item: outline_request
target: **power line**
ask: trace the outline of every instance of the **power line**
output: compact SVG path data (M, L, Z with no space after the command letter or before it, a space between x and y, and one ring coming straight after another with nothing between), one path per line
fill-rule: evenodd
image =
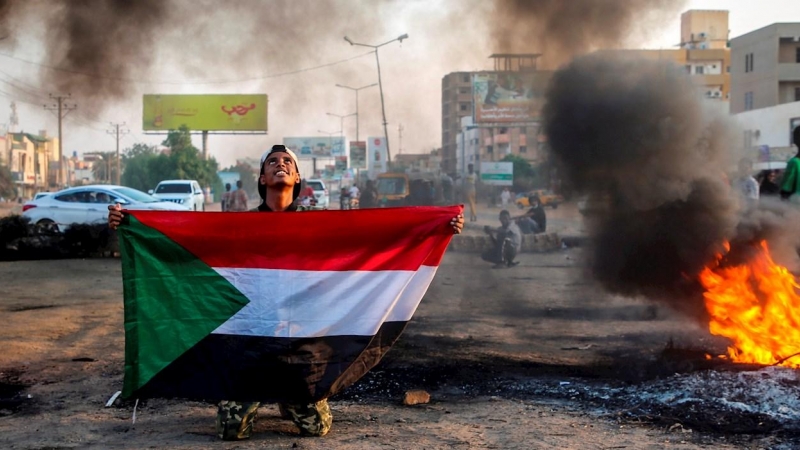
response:
M306 68L290 71L238 79L224 80L192 81L175 81L137 80L128 78L112 77L99 74L88 73L35 62L3 53L0 53L1 56L50 70L93 78L136 84L196 85L230 84L274 78L312 71L345 63L374 53L375 52L371 51L366 53L337 61Z

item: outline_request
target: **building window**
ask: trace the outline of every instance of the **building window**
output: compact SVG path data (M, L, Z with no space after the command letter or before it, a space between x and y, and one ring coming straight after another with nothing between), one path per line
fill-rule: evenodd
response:
M730 73L730 66L727 66L726 68L726 72L729 73Z
M704 72L704 66L696 66L695 69L695 74L702 75Z
M463 75L462 80L465 83L469 83L470 81L470 76L468 75Z
M745 108L744 106L745 111L748 111L753 109L753 92L746 92L745 95Z
M800 101L800 87L795 87L795 100L793 101Z
M752 53L748 53L750 54L746 54L746 58L745 63L746 67L745 68L745 72L753 72L754 70L754 54Z
M799 63L800 63L800 48L799 46L796 50L796 62Z
M486 147L487 154L488 153L493 153L493 146L490 145Z
M527 130L526 127L520 127L519 129L520 134L524 134L525 135L527 134Z
M465 87L461 87L460 89L459 87L459 94L469 94L469 88Z
M527 153L527 146L520 146L519 149L519 153Z
M685 65L686 73L691 74L691 72L692 66L690 65Z
M459 105L460 111L468 111L469 104L463 103Z
M503 127L504 128L499 128L499 134L507 134L508 130L507 128Z

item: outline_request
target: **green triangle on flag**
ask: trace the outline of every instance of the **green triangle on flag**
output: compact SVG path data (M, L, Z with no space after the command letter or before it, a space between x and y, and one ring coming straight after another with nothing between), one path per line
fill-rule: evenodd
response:
M250 302L238 289L204 262L156 229L143 224L131 215L127 215L128 222L119 228L124 292L125 364L123 397L128 398L177 358L193 347Z

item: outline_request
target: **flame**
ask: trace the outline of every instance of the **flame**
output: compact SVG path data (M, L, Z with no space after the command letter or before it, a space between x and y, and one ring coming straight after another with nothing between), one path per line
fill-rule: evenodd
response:
M711 318L709 328L711 333L729 338L734 344L728 348L728 355L733 362L800 367L800 357L794 357L800 350L800 299L798 282L788 269L775 263L772 259L766 242L762 241L755 255L744 265L728 267L719 267L720 254L714 267L707 267L700 273L700 280L705 289L705 304ZM730 247L726 243L726 252Z

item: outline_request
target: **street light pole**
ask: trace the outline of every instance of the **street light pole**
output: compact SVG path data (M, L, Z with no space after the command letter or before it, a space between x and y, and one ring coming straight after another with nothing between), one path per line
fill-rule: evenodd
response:
M379 83L374 83L369 85L360 87L359 88L355 88L348 86L336 84L337 87L343 88L351 90L355 92L355 97L356 113L355 111L356 119L356 141L360 141L359 136L359 121L360 117L359 114L359 109L358 92L363 89L376 86Z
M343 136L343 123L345 118L353 116L357 116L357 112L346 115L340 115L327 112L329 113L325 113L330 116L337 117L340 119L340 128L339 133L340 135L341 145L344 145Z
M409 38L408 34L404 34L396 38L378 45L373 45L358 43L354 42L346 36L344 38L350 45L357 46L362 46L372 48L375 50L376 60L379 80L378 83L380 92L382 112L384 132L384 137L386 142L387 156L387 162L391 164L391 154L389 149L388 128L388 123L386 117L384 100L384 96L382 88L382 83L378 50L381 47L395 41L402 43L403 40Z

